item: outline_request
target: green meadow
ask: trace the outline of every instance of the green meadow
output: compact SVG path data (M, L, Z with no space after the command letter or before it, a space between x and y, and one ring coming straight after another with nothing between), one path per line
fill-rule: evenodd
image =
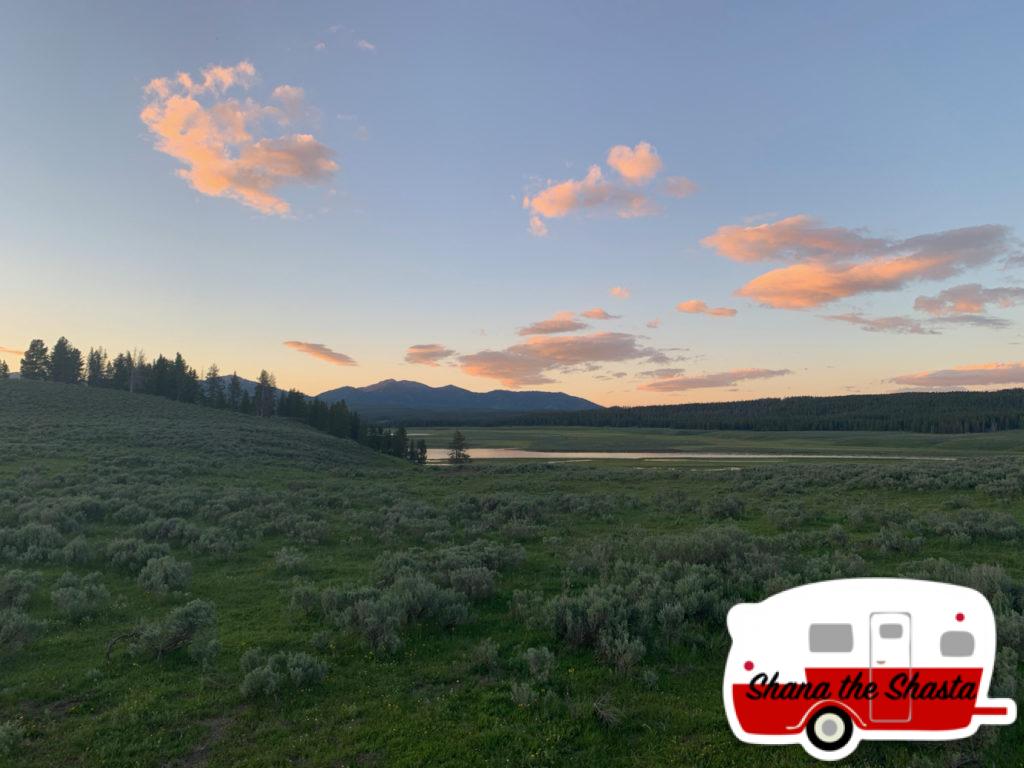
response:
M800 748L743 746L728 729L721 700L722 669L730 645L723 621L728 608L806 581L861 575L905 575L962 583L983 590L997 608L1001 644L993 695L1015 695L1021 682L1024 633L1024 464L1020 432L956 436L887 433L710 433L617 429L465 429L470 446L554 450L652 450L850 453L954 457L956 461L833 461L752 463L726 473L709 464L472 462L464 466L415 466L282 419L264 419L117 391L32 382L0 381L0 764L18 766L644 766L775 767L816 765ZM845 764L859 768L1024 765L1024 731L1017 727L984 728L972 739L941 744L864 743ZM452 430L410 429L443 448Z

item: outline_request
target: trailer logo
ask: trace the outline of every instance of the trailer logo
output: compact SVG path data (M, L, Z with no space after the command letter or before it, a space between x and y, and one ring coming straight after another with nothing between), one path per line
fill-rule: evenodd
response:
M744 742L764 745L801 744L814 758L836 761L852 753L861 740L950 740L972 736L981 725L1008 725L1016 721L1015 701L987 698L997 644L994 614L986 598L975 590L942 583L904 579L865 578L821 582L790 589L758 603L734 605L726 618L733 643L724 675L723 694L728 721L735 735Z

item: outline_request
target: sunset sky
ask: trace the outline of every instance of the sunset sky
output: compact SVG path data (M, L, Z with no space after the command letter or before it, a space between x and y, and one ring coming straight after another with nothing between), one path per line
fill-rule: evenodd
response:
M1012 3L369 3L54 3L0 5L0 286L0 356L14 367L31 338L170 354L252 378L266 367L281 385L309 393L396 377L483 390L505 387L567 391L609 405L1024 384L1024 100L1021 96L1023 6Z

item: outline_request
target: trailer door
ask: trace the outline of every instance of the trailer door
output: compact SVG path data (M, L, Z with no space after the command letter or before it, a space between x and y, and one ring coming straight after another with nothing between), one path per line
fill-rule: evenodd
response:
M878 687L878 695L869 702L869 716L873 722L908 722L911 718L912 700L908 698L890 699L885 695L890 689L890 681L898 674L911 675L911 616L907 613L873 613L870 617L870 679Z

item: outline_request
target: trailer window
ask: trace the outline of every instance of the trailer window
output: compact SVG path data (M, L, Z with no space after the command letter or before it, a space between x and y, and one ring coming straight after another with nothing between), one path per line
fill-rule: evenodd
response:
M950 631L941 635L940 642L940 651L943 656L952 657L966 657L970 656L974 653L975 641L971 633L964 631Z
M903 635L903 629L902 624L890 623L888 624L881 624L879 627L879 636L883 639L900 639Z
M811 652L847 653L853 650L853 635L852 624L811 624L809 630L809 648Z

